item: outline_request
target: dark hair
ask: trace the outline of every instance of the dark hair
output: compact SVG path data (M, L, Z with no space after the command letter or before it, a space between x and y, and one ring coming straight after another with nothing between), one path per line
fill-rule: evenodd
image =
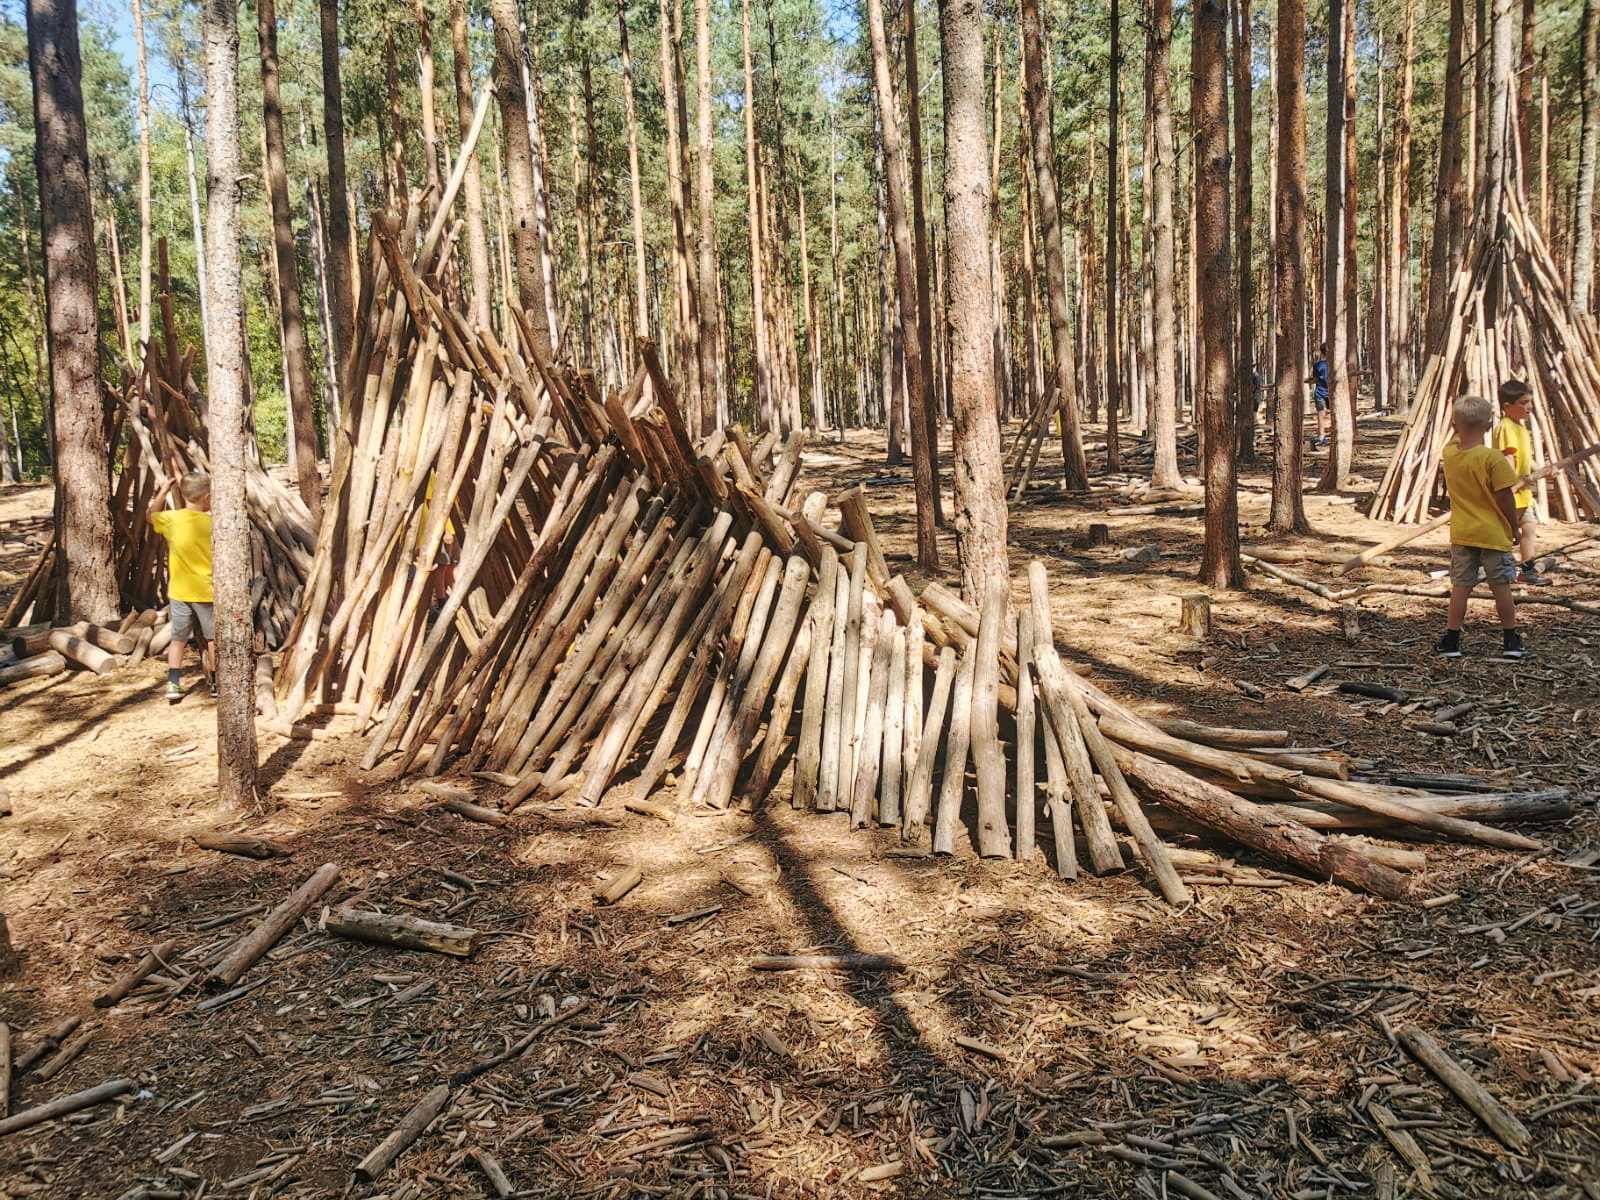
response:
M1498 397L1501 405L1519 403L1532 395L1532 389L1523 380L1511 379L1501 384L1498 391Z

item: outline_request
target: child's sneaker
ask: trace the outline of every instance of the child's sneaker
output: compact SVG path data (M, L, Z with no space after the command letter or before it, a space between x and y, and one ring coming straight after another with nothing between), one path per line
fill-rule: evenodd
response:
M1514 630L1503 630L1503 657L1511 659L1520 659L1525 656L1526 651L1520 631Z
M165 697L169 703L174 704L178 703L182 699L183 693L180 683L168 681L165 686Z
M1532 564L1527 564L1518 569L1517 582L1528 585L1537 586L1547 586L1550 582L1549 578L1540 574Z
M1461 639L1461 630L1447 630L1435 647L1436 652L1447 658L1462 658Z

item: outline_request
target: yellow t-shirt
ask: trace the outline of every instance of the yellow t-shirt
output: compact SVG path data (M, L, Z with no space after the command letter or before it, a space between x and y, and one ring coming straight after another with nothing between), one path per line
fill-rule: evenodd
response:
M153 513L151 519L154 528L167 539L169 550L169 599L193 603L213 603L211 532L213 520L209 512L187 508Z
M1513 535L1495 499L1495 492L1515 486L1519 477L1504 454L1488 445L1479 445L1463 451L1457 439L1451 439L1442 452L1442 465L1451 503L1450 544L1509 552L1513 547Z
M1492 437L1492 447L1503 454L1509 450L1514 453L1506 455L1519 479L1528 475L1532 468L1532 441L1530 428L1509 417L1502 417L1495 428ZM1519 510L1529 507L1533 500L1532 489L1519 489L1515 494L1516 505Z

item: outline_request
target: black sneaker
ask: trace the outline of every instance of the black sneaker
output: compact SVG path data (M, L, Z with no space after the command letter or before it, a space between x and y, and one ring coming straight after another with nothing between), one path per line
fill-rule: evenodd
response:
M1462 658L1461 637L1461 630L1447 630L1435 647L1436 652L1447 658Z
M1503 630L1503 646L1502 657L1519 660L1525 656L1526 651L1520 631L1514 630Z

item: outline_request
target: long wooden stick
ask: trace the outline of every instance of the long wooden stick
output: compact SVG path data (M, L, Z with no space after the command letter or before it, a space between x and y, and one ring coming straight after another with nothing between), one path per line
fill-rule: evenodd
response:
M134 1090L135 1084L130 1079L116 1079L40 1105L0 1120L0 1137L103 1103Z
M804 809L812 808L816 801L821 752L821 742L833 630L839 561L837 551L832 546L821 546L819 550L821 559L812 611L811 647L807 671L800 733L795 763L792 793L794 806Z
M329 863L321 866L294 892L274 909L255 930L241 939L207 976L206 985L215 988L232 987L247 970L280 940L312 904L324 894L339 877L340 869L337 864Z
M1007 615L1009 587L1005 578L995 577L989 580L983 597L973 680L971 727L971 750L977 777L977 820L978 850L982 857L1009 857L1011 840L1006 818L1006 776L1004 756L999 743L998 709L999 651Z

